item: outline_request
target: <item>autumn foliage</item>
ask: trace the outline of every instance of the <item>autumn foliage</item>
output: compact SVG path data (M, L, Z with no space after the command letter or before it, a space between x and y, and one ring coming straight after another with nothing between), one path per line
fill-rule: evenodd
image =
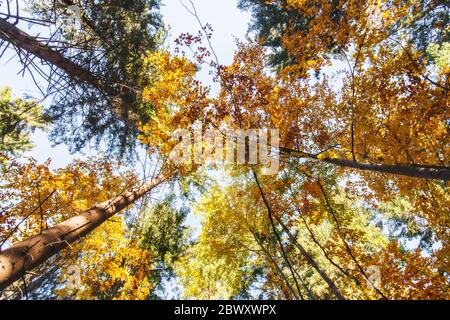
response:
M130 120L138 132L136 138L150 160L158 162L153 176L164 176L171 193L162 204L145 197L109 219L88 236L57 253L58 271L50 282L53 297L72 299L147 299L156 297L165 277L174 280L181 289L180 297L198 299L449 299L450 245L450 166L448 4L440 1L398 0L348 0L334 1L288 0L278 1L242 0L239 5L254 12L253 36L244 42L239 42L231 65L220 65L209 40L212 35L211 25L202 26L198 36L183 34L176 40L177 50L155 49L139 56L139 67L149 78L136 91L139 112ZM79 160L64 168L52 170L49 162L41 164L17 155L4 154L0 191L1 249L26 239L142 184L133 165L98 159ZM278 129L280 137L279 147L270 149L281 159L280 172L271 176L261 175L261 165L172 163L169 155L179 141L173 138L174 131L181 129L191 131L200 128L204 132L210 129ZM180 203L188 204L192 211L189 216L202 221L198 236L188 230ZM209 68L212 82L220 88L217 93L196 78L200 68ZM66 286L73 264L81 267L81 282L76 289Z

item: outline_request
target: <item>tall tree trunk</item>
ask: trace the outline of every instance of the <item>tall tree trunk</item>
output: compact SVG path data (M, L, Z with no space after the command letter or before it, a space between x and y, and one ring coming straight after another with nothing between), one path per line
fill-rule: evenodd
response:
M450 181L450 169L444 167L440 168L415 166L395 165L373 164L360 163L360 162L348 160L326 158L322 160L322 161L343 167L346 167L366 171L370 171L413 177L427 179L433 179L437 180Z
M322 270L318 264L311 255L297 240L287 227L279 218L280 217L275 216L276 219L288 236L291 241L297 248L306 259L311 266L318 272L322 279L326 282L330 289L336 297L340 300L345 300L345 298L335 284L326 273L324 270Z
M252 172L264 203L268 211L270 220L274 219L281 225L283 229L287 234L290 239L310 265L313 269L314 268L321 277L328 285L333 293L337 298L339 300L346 300L345 298L335 284L329 277L320 267L314 259L304 247L298 243L298 242L290 231L277 215L272 215L272 210L262 188L257 175L255 171L252 168ZM276 230L273 231L276 232Z
M21 30L12 24L3 19L0 19L0 38L25 51L61 69L72 79L84 82L97 88L112 96L116 94L112 88L104 84L103 81L86 69L70 60L60 53L54 50L47 45L39 41L34 37Z
M117 197L95 206L81 214L71 218L45 231L41 234L32 237L26 240L16 244L0 253L0 291L15 281L19 279L27 272L38 266L63 249L73 242L80 239L88 234L112 216L124 209L153 189L171 177L168 175L162 175L137 188L125 192L121 195Z
M320 159L315 155L294 150L280 147L281 152L293 157L300 158L308 158L317 160L335 165L359 170L368 171L398 175L426 179L433 179L437 180L450 181L450 168L446 167L411 165L397 165L379 164L363 163L351 160L326 158Z

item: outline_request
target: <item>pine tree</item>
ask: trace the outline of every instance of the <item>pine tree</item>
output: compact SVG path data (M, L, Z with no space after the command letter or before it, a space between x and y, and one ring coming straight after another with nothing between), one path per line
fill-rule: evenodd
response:
M143 58L147 52L155 50L161 42L164 33L159 12L159 0L123 1L103 1L95 2L82 0L78 1L31 1L28 9L32 17L31 24L49 24L58 30L46 37L36 37L26 33L16 26L11 16L0 19L0 38L5 46L9 44L14 46L18 52L27 58L21 60L32 74L40 73L48 83L48 87L43 91L44 95L55 93L52 104L45 112L56 120L51 136L54 143L67 143L73 152L78 151L90 142L99 144L103 138L109 152L121 156L131 153L137 142L136 119L145 120L152 111L152 106L142 102L141 95L143 88L151 84L153 75L151 70L144 68ZM71 16L68 7L76 5L80 10L80 16L75 25L64 23ZM42 68L31 60L30 55L38 57L47 68ZM21 17L26 22L29 18Z

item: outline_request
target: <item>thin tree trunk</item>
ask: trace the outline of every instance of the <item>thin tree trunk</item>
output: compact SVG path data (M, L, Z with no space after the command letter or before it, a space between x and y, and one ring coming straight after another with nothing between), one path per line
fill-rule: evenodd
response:
M328 285L336 297L340 300L345 300L345 298L335 284L321 268L305 248L299 243L291 232L277 216L275 216L276 219L288 236L292 242L306 259L311 266L317 271L322 278Z
M304 247L298 243L298 242L287 227L284 224L281 220L277 215L272 215L272 211L270 206L263 191L257 175L253 169L252 172L254 177L262 198L271 218L275 218L275 220L279 223L290 239L307 261L311 267L315 269L321 277L328 285L333 293L337 298L339 300L346 300L345 298L332 280L328 276L320 267L314 259Z
M295 300L299 300L299 298L296 292L285 275L283 271L276 261L268 251L263 245L252 230L249 230L252 234L255 240L258 244L261 249L276 269L277 269L278 273L285 283L287 287L288 287L295 299ZM290 299L284 291L283 292L288 301Z
M105 85L98 77L94 75L88 70L70 60L60 53L54 50L47 45L39 41L34 37L21 30L14 25L0 18L0 38L29 53L61 69L71 78L84 82L97 88L111 95L116 95L110 87Z
M168 179L168 175L162 175L137 188L125 192L121 195L117 197L95 206L81 214L71 218L45 231L41 234L35 236L16 244L0 253L0 291L15 281L19 279L27 272L43 263L66 247L71 243L80 239L87 235L96 228L114 215L132 204L147 193Z
M285 148L280 148L281 152L297 158L308 158L317 160L339 166L361 170L405 176L426 179L433 179L437 180L450 181L450 167L443 167L412 165L397 165L379 164L363 163L356 161L341 159L337 159L325 158L321 159L316 155L311 154Z
M393 174L406 176L427 179L434 179L439 180L450 181L450 169L444 168L420 167L415 166L395 165L373 164L367 164L349 160L335 159L326 158L321 161L340 166L367 171L373 171L383 173Z

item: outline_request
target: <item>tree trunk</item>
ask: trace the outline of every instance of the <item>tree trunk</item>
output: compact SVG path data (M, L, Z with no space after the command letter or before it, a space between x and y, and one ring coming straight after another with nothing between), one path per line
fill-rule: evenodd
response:
M317 263L305 248L301 246L286 226L277 215L273 215L271 208L269 204L263 191L256 172L252 168L252 172L259 190L264 203L268 211L271 222L273 218L281 225L283 229L287 234L290 239L294 244L310 265L310 266L316 270L323 280L327 283L331 290L338 300L346 300L345 298L334 283L328 276L320 267ZM273 232L276 232L275 228Z
M21 30L14 25L0 18L0 38L25 51L63 70L70 78L87 83L110 95L115 95L112 89L104 84L98 77L94 75L88 70L70 60L60 53L54 50L47 45L39 41L34 37Z
M169 176L162 175L137 188L125 192L121 195L117 197L95 206L81 214L71 218L45 231L41 234L35 236L16 244L0 253L0 291L15 281L19 279L27 272L38 266L63 249L73 242L87 235L97 227L117 213L124 209L169 178Z
M335 159L326 158L321 161L340 166L367 171L371 171L412 177L427 179L433 179L437 180L450 181L450 169L443 167L442 168L424 167L401 165L368 164L349 160Z
M450 181L450 168L442 166L408 165L395 165L381 164L361 163L361 162L343 159L337 159L325 158L321 159L316 155L294 150L287 148L280 147L280 152L298 158L308 158L317 160L335 165L359 170L368 171L391 174L426 179L433 179L437 180Z
M283 229L287 234L289 238L305 258L312 267L318 272L322 279L326 282L330 289L337 298L339 300L346 300L345 298L335 284L324 271L320 267L314 259L304 247L298 242L294 236L282 221L276 216L274 216Z

